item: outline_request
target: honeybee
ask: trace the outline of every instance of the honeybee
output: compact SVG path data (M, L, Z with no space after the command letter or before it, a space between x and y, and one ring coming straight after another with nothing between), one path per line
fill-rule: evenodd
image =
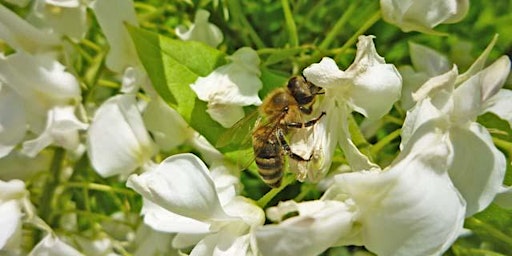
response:
M258 109L260 116L256 122L255 127L252 132L252 139L255 161L258 167L258 171L263 181L271 187L275 188L280 187L284 171L285 155L296 161L310 161L311 157L307 159L293 152L286 140L286 136L289 134L290 130L310 127L316 124L326 113L322 112L319 116L304 123L303 114L308 115L312 113L316 96L323 93L321 88L309 82L303 76L298 76L290 79L285 88L277 88L268 95Z

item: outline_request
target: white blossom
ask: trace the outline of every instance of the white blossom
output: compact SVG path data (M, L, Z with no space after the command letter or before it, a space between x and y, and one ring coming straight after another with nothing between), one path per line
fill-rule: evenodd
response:
M6 57L0 56L0 105L9 104L10 105L0 109L0 123L2 127L0 131L0 157L7 155L15 146L23 141L28 132L37 135L36 139L25 142L24 151L27 155L34 156L41 150L51 144L64 147L71 150L76 149L79 143L78 138L78 130L84 130L87 125L78 120L74 111L81 97L78 82L74 76L66 71L63 65L49 57L44 55L33 55L20 51Z
M212 174L201 160L192 154L181 154L167 158L155 169L139 175L133 175L128 179L127 186L132 188L143 196L144 202L142 211L145 223L154 229L162 232L177 233L173 241L173 248L186 248L194 245L190 255L245 255L251 251L255 255L257 251L251 243L253 228L263 224L264 219L263 211L247 199L237 196L233 189L235 179L229 178L229 174L221 172L213 176L213 172L217 172L221 169L212 169Z
M405 32L414 31L419 31L425 33L435 33L433 28L440 24L457 22L463 19L469 8L469 0L451 0L447 1L443 0L432 1L422 0L380 0L381 11L383 19L388 22L397 26Z
M317 109L317 113L324 112L328 113L313 127L314 140L308 148L313 148L313 158L318 162L312 172L321 172L320 178L329 169L332 155L337 144L339 144L345 154L346 158L353 170L364 170L378 167L359 151L352 141L348 128L348 116L352 110L359 112L371 120L379 119L391 109L393 103L400 97L401 83L401 76L392 64L386 64L383 58L377 54L373 41L373 36L360 36L357 45L356 57L352 65L345 71L340 70L334 61L327 57L322 59L320 63L314 64L304 70L304 75L308 81L325 89L325 97Z
M205 43L213 47L217 47L221 43L223 39L222 31L215 25L208 22L210 14L207 10L199 9L196 13L194 23L191 27L187 30L185 26L181 25L176 28L176 35L181 39L187 41L191 40Z
M467 210L466 215L470 216L486 208L501 190L506 167L505 157L494 145L490 134L484 127L476 122L477 116L485 112L489 100L500 91L510 71L510 59L506 56L502 56L487 68L482 69L486 58L495 40L490 45L468 71L463 74L459 75L455 65L450 71L427 80L412 96L418 102L408 113L403 127L402 140L402 147L408 144L409 138L419 131L430 128L432 132L444 134L448 138L438 143L444 143L452 149L454 156L449 169L450 178L467 202Z
M256 52L250 48L245 47L236 51L232 56L227 58L232 62L216 69L206 77L199 77L195 83L191 84L191 88L196 94L200 100L208 102L208 107L207 111L213 119L225 127L230 127L244 116L243 106L254 105L260 105L262 102L258 95L258 91L262 88L262 83L259 78L261 74L259 67L260 61Z

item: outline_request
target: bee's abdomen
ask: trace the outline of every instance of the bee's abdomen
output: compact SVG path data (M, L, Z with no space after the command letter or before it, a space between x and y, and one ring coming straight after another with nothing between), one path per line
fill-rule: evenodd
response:
M266 143L262 147L257 149L257 152L255 156L255 160L257 165L259 169L259 173L265 183L271 187L279 187L281 184L283 173L283 160L279 144L275 143Z

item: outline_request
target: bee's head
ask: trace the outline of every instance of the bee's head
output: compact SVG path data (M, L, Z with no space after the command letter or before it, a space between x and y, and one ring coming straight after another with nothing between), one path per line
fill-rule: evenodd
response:
M288 82L287 87L289 91L301 107L302 106L308 105L314 101L316 95L323 94L321 86L319 87L308 81L302 76L298 76L291 78Z

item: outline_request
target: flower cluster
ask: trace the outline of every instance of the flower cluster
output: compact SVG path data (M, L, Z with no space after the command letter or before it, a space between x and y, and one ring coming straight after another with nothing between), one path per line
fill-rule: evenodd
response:
M18 255L316 255L348 245L380 255L441 255L466 231L464 221L487 209L493 203L512 209L512 186L506 186L506 171L510 164L510 128L512 124L512 91L504 88L511 69L510 57L490 58L498 40L497 34L466 71L435 50L417 43L409 43L412 66L396 66L388 61L386 52L378 50L380 35L365 31L381 18L392 33L415 31L435 36L448 33L433 30L437 25L459 22L469 11L469 1L380 1L380 9L339 48L327 49L341 28L356 12L352 3L318 47L299 45L298 27L316 29L314 25L294 23L294 13L300 13L301 2L293 13L287 0L281 2L289 41L285 47L271 47L259 35L263 26L253 28L236 0L228 3L165 3L162 8L130 0L29 0L21 1L5 0L0 2L0 207L0 254ZM268 170L284 173L281 187L269 189L259 177L263 163ZM262 150L249 146L255 125L265 128ZM302 77L306 88L294 91L285 85L290 72ZM497 132L479 118L489 115L506 130ZM286 95L271 102L263 99L274 90ZM384 125L385 118L393 120L394 131ZM182 16L193 5L193 19ZM311 8L312 16L326 8ZM281 105L286 107L266 109L269 104ZM267 29L272 30L283 25L280 21ZM214 13L200 8L211 5ZM381 153L386 145L392 152ZM290 117L294 107L297 117ZM271 3L266 10L276 9ZM252 163L257 154L258 164Z

